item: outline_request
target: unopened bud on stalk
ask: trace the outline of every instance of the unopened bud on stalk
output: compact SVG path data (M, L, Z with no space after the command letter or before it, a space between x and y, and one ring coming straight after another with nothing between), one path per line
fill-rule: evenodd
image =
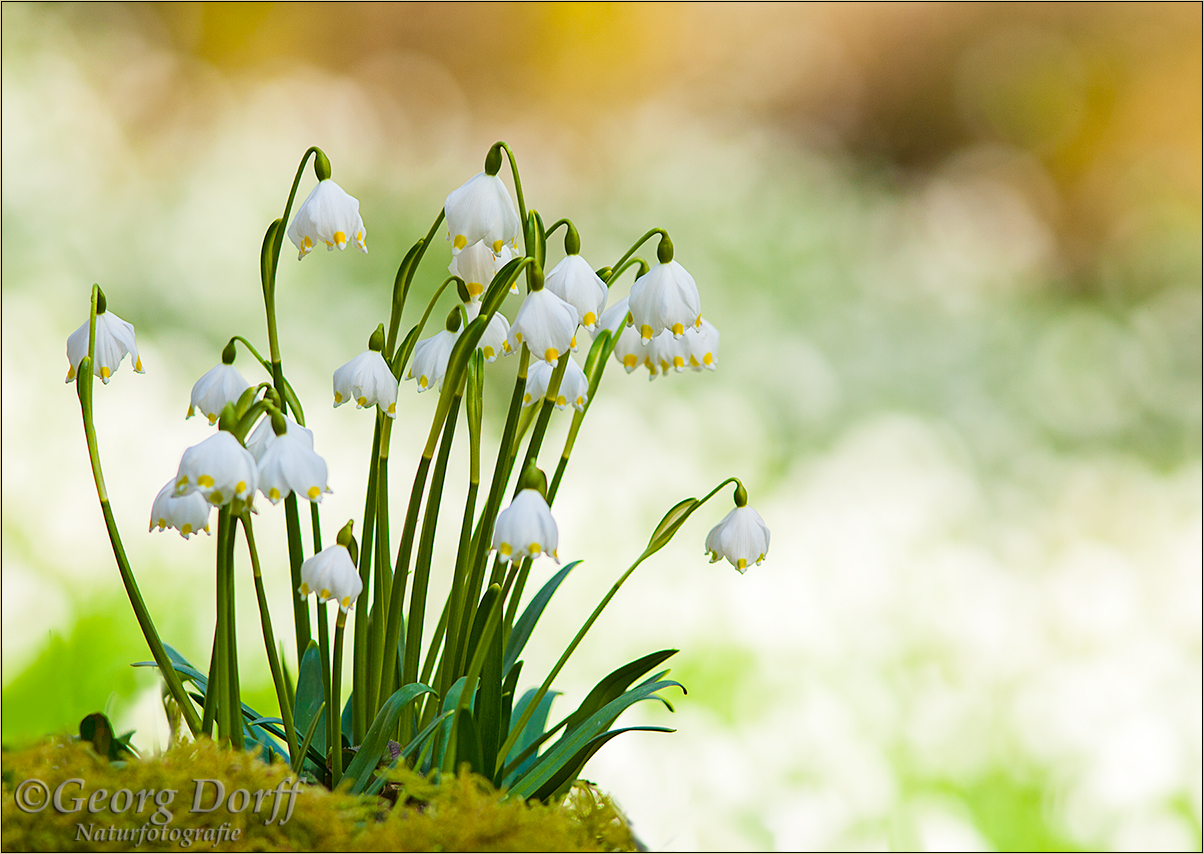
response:
M326 155L319 149L315 148L314 169L316 176L319 181L323 181L331 178L331 165Z
M736 507L743 507L747 505L748 499L747 492L741 483L737 482L733 495L733 500Z
M597 276L604 282L605 282L609 285L610 278L613 272L613 268L606 266L595 271Z
M541 470L533 463L528 465L519 481L519 489L533 489L537 491L542 495L546 497L547 487L547 479L545 473Z
M500 170L502 163L502 150L500 145L495 144L489 151L485 160L484 170L487 175L496 176Z
M446 330L453 333L458 332L461 326L461 307L456 307L451 311L447 317L445 325Z
M278 409L274 409L271 413L271 424L275 435L279 436L284 435L287 431L287 423L284 416Z
M257 387L250 387L244 390L235 404L234 409L236 416L240 419L244 416L252 404L258 391Z
M107 300L102 289L97 284L97 314L99 315L105 313L107 309Z
M578 231L572 223L568 223L566 234L564 240L564 247L566 255L578 255L580 252L580 247L581 243Z
M219 416L218 422L219 430L234 433L237 429L239 420L234 403L228 402L223 408Z
M224 365L230 365L234 363L237 353L235 340L231 339L221 352L221 360Z
M660 263L667 264L673 260L673 244L667 234L663 234L657 248L657 256Z
M371 335L368 341L368 350L376 352L382 352L385 342L385 330L382 322Z

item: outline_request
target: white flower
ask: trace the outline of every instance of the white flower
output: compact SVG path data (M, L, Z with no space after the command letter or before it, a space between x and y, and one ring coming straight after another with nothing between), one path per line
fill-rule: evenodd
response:
M211 425L215 423L226 403L237 403L242 394L252 386L233 365L219 364L204 375L195 383L192 389L190 403L186 417L191 418L198 408L208 419Z
M303 597L313 592L323 601L335 599L344 612L348 612L363 588L362 581L346 547L336 543L304 561L301 567L302 582L299 591Z
M275 441L276 435L272 426L270 416L261 419L246 441L246 447L251 453L258 465L266 449ZM289 416L285 416L287 434L295 436L304 443L311 450L314 443L312 430L299 424Z
M523 400L524 407L536 404L544 397L554 368L547 362L537 359L532 359L529 363Z
M191 534L203 530L209 534L209 520L211 505L200 492L194 492L178 497L175 492L176 486L175 480L170 480L160 491L154 500L151 513L149 530L153 531L156 526L162 531L170 527L178 529L184 538L188 539Z
M577 254L570 254L561 260L546 276L545 287L552 292L573 306L577 312L579 324L585 326L592 334L607 298L608 292L606 285L583 258Z
M508 247L503 247L503 254L497 255L482 241L478 241L454 255L448 269L450 273L463 279L471 298L476 301L492 281L497 272L512 256Z
M497 176L481 172L447 196L444 207L449 233L448 237L453 243L453 254L457 254L470 245L480 241L495 254L500 254L505 245L517 250L517 237L520 226L517 210L502 180Z
M126 354L131 354L135 372L145 373L137 349L133 325L108 311L96 315L93 374L107 384ZM65 382L75 379L81 361L88 355L89 333L89 323L85 322L67 338L67 355L70 366Z
M603 329L609 330L614 335L618 335L620 328L627 328L627 319L629 312L629 304L630 296L623 298L603 312L594 331L594 335Z
M495 311L477 345L478 349L482 350L486 362L492 363L496 360L499 354L509 355L514 351L507 343L510 333L510 326L500 311ZM464 304L469 322L473 321L479 316L481 307L479 302L472 301Z
M704 368L711 370L715 370L717 366L717 351L720 335L716 327L707 320L702 318L701 327L688 329L684 337L688 347L688 363L693 370L700 371Z
M576 309L571 305L545 287L528 293L517 313L511 328L511 338L518 343L526 343L533 355L555 365L560 355L575 346L574 334L578 321Z
M705 543L706 552L710 555L712 563L724 557L742 574L753 563L758 565L764 560L770 544L770 531L754 508L747 506L734 508L707 536Z
M670 330L664 330L659 333L649 342L642 346L643 354L643 364L650 372L650 380L656 378L658 367L663 375L671 368L680 373L685 369L686 360L689 354L687 342L683 339L679 341L675 338Z
M513 500L507 509L501 512L496 521L492 547L498 551L500 559L504 561L519 561L528 556L536 557L542 554L549 554L559 563L557 555L557 527L544 497L536 489L523 489Z
M579 411L583 411L588 398L589 383L582 368L570 357L555 400L556 407L563 411L570 403ZM546 395L554 368L548 363L538 359L530 361L522 406L534 405Z
M331 491L327 484L327 466L324 460L312 450L312 436L306 437L299 431L287 431L267 445L258 461L259 489L274 505L294 491L311 501L320 502L322 493ZM271 430L270 419L264 419L268 423Z
M618 334L618 338L613 351L615 357L624 367L629 374L644 360L647 348L641 341L639 333L631 326L625 326Z
M375 405L389 417L395 417L398 384L382 355L376 351L369 350L362 353L335 371L333 376L334 406L337 407L351 400L356 401L357 409Z
M681 338L686 328L700 325L700 297L693 277L675 260L664 264L658 263L647 273L635 281L630 294L630 310L633 323L645 343L664 329L670 330L676 338Z
M224 505L237 498L249 504L257 488L258 473L254 457L229 431L220 430L204 441L186 450L182 457L175 482L175 490L177 497L198 491L214 505Z
M348 194L330 178L319 182L298 209L287 233L290 239L299 250L299 260L309 253L320 242L325 243L329 251L336 246L342 251L350 240L362 252L367 253L366 232L359 210L359 201Z
M418 390L420 393L432 387L441 387L452 348L459 335L459 331L453 332L445 329L435 335L419 341L414 348L410 366L405 379L417 379Z

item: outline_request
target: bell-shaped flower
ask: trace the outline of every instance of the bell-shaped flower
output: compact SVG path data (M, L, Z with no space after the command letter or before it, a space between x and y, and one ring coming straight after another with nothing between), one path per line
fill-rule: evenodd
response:
M589 382L581 367L570 357L560 384L554 404L562 411L570 404L579 411L583 411L588 398ZM537 359L530 362L523 400L523 407L538 403L546 395L554 368L548 363Z
M190 403L186 417L191 418L198 409L208 418L210 425L215 424L221 412L227 403L237 403L241 396L251 385L232 364L219 364L204 375L195 383L192 389Z
M182 457L175 482L175 491L178 496L198 492L214 505L222 506L237 498L250 504L258 485L258 470L253 456L229 431L220 430L204 441L186 450Z
M500 311L495 311L490 321L478 342L477 346L483 353L486 362L494 362L499 354L508 355L514 351L506 342L510 336L510 326ZM480 313L481 307L479 302L472 301L464 304L469 322L476 319Z
M448 269L451 274L459 277L464 281L470 297L476 302L491 282L499 269L512 258L508 247L504 247L501 255L496 254L481 240L465 248L453 257Z
M608 330L614 335L618 334L621 329L626 328L629 312L629 304L630 296L623 298L603 311L594 331L595 335L603 329Z
M134 370L139 373L145 373L138 353L133 325L109 311L97 312L95 328L95 348L92 370L106 385L127 353L131 356ZM89 323L85 322L67 338L67 355L69 362L69 370L65 382L75 380L81 361L88 355L89 335Z
M713 563L724 557L742 574L753 563L758 565L764 560L770 544L770 532L760 516L753 508L746 505L734 508L706 537L705 548Z
M667 373L671 368L680 373L684 371L689 353L686 339L677 340L669 330L663 330L643 347L643 364L650 372L650 380L656 378L658 369L662 375Z
M561 355L575 346L575 332L578 320L576 309L564 300L545 287L529 292L518 310L510 331L512 340L519 344L525 343L534 356L555 365Z
M246 441L246 447L251 453L258 465L265 451L277 439L270 417L263 417L251 432ZM285 415L286 431L301 441L311 450L314 444L313 433L309 428L300 425L289 416Z
M546 501L541 493L534 489L523 489L497 518L491 549L496 549L502 561L520 561L528 556L536 557L542 554L548 554L559 563L557 554L558 534L557 527Z
M355 401L357 409L375 405L388 416L395 417L398 384L382 355L378 351L369 350L362 353L335 371L333 377L334 403L335 408L349 401Z
M294 492L314 502L320 502L322 494L331 491L327 484L327 464L312 448L312 436L306 437L298 429L276 436L274 441L267 445L258 461L259 489L274 505Z
M716 327L704 318L699 327L688 329L684 337L688 350L688 364L695 372L703 369L715 370L717 366L717 350L719 342L720 334Z
M363 589L362 580L347 548L337 542L304 561L301 567L302 582L299 591L303 598L314 592L321 601L336 600L340 608L345 612L349 611Z
M645 344L662 330L669 329L676 338L681 338L688 327L699 326L701 321L699 293L693 277L677 262L672 260L666 263L658 263L633 284L629 302L632 321Z
M633 326L624 326L618 333L618 339L613 350L614 356L624 367L629 375L640 363L645 361L648 348L641 340L640 335Z
M546 276L545 287L574 307L578 316L578 322L593 333L608 295L608 291L606 285L585 260L579 254L568 254Z
M453 242L453 254L457 254L479 240L497 256L507 246L516 250L520 224L517 210L503 181L497 176L481 172L448 195L445 201L444 211L449 231L448 238Z
M328 178L319 182L299 207L287 234L299 251L298 258L303 258L320 243L324 243L330 251L336 247L342 251L350 241L363 252L367 254L366 231L359 210L359 201L347 193L334 181Z
M460 332L444 329L433 336L419 341L414 348L410 366L404 379L416 379L419 393L433 387L441 388L451 351Z
M212 505L198 491L181 496L176 495L176 483L174 478L162 488L154 500L151 513L149 530L154 530L157 525L160 532L170 527L179 530L181 535L187 540L191 534L202 530L209 534L209 518Z

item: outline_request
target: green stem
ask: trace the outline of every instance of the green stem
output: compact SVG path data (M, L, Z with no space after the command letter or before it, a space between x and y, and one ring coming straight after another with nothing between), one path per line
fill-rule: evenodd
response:
M244 748L242 708L238 659L234 562L234 544L236 528L236 521L232 513L228 513L226 519L225 556L225 581L227 593L227 646L229 658L228 680L231 714L231 728L230 737L232 746L239 751Z
M533 249L526 240L527 236L526 225L528 219L518 166L512 150L506 142L500 140L492 147L503 149L506 153L510 164L516 192L520 223L524 230L525 243L524 247L526 255L534 257Z
M341 707L337 706L332 695L331 664L328 611L325 602L318 600L315 603L318 628L318 637L323 687L326 702L327 744L328 750L333 751L342 742L338 739Z
M622 267L627 260L649 239L655 234L659 234L667 238L669 233L664 229L659 227L651 229L632 245L629 249L611 269L617 270ZM608 282L614 279L617 275L613 274L608 278Z
M282 719L291 762L296 760L298 749L298 743L294 726L292 705L289 701L286 685L271 621L270 613L261 572L261 567L254 538L251 518L249 512L244 512L240 517L251 561L265 646L272 678Z
M337 722L335 728L336 737L333 741L332 760L332 777L331 790L337 788L343 776L343 755L341 735L341 711L342 707L341 688L341 677L346 614L340 607L337 613L331 680L332 684L331 695L333 702L328 718Z
M433 240L436 232L444 217L444 212L441 208L425 238L421 239L408 253L400 266L395 279L388 335L385 351L388 357L392 355L405 303L414 274L426 250Z
M374 540L377 499L377 463L380 444L382 420L385 416L377 410L370 459L363 521L359 571L364 593L357 601L353 645L352 683L353 687L353 744L360 744L367 729L367 709L370 703L367 685L369 640L368 623L368 605L370 597L366 595L372 584L371 566ZM379 599L379 595L372 597L373 607L378 608Z

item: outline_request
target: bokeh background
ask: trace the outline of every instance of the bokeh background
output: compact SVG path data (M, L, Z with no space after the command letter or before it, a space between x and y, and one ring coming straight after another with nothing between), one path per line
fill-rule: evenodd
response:
M208 425L183 419L190 388L234 332L265 342L256 260L264 228L279 212L301 152L321 144L341 185L360 199L372 252L282 258L279 294L285 365L303 398L336 492L322 503L328 530L361 513L371 418L328 405L330 376L382 321L396 263L497 138L515 147L531 207L578 222L586 259L601 267L651 226L666 226L723 336L717 372L647 380L612 366L584 428L557 509L563 557L584 558L535 636L525 676L540 676L670 505L738 473L774 534L768 561L744 576L702 558L702 538L727 509L718 499L630 581L563 675L562 715L608 669L655 648L680 647L672 672L691 689L674 714L645 703L626 720L678 727L676 735L630 734L606 746L586 770L622 804L653 849L962 848L1196 848L1201 846L1201 16L1199 4L946 5L3 5L3 738L6 745L75 726L82 715L104 707L148 749L164 741L154 676L127 666L147 656L111 558L92 488L74 391L63 383L65 338L86 316L89 284L101 282L113 311L136 324L146 376L122 368L96 395L101 448L116 517L163 636L198 660L212 639L212 540L143 533L153 496ZM394 529L435 401L406 386L393 442ZM240 591L244 680L255 703L272 705L249 584ZM496 436L514 365L491 367L487 429ZM422 304L451 256L442 242L427 255L414 295ZM281 515L264 505L259 540L280 541ZM277 626L289 625L283 576L271 587ZM547 448L555 455L569 416L556 415Z

